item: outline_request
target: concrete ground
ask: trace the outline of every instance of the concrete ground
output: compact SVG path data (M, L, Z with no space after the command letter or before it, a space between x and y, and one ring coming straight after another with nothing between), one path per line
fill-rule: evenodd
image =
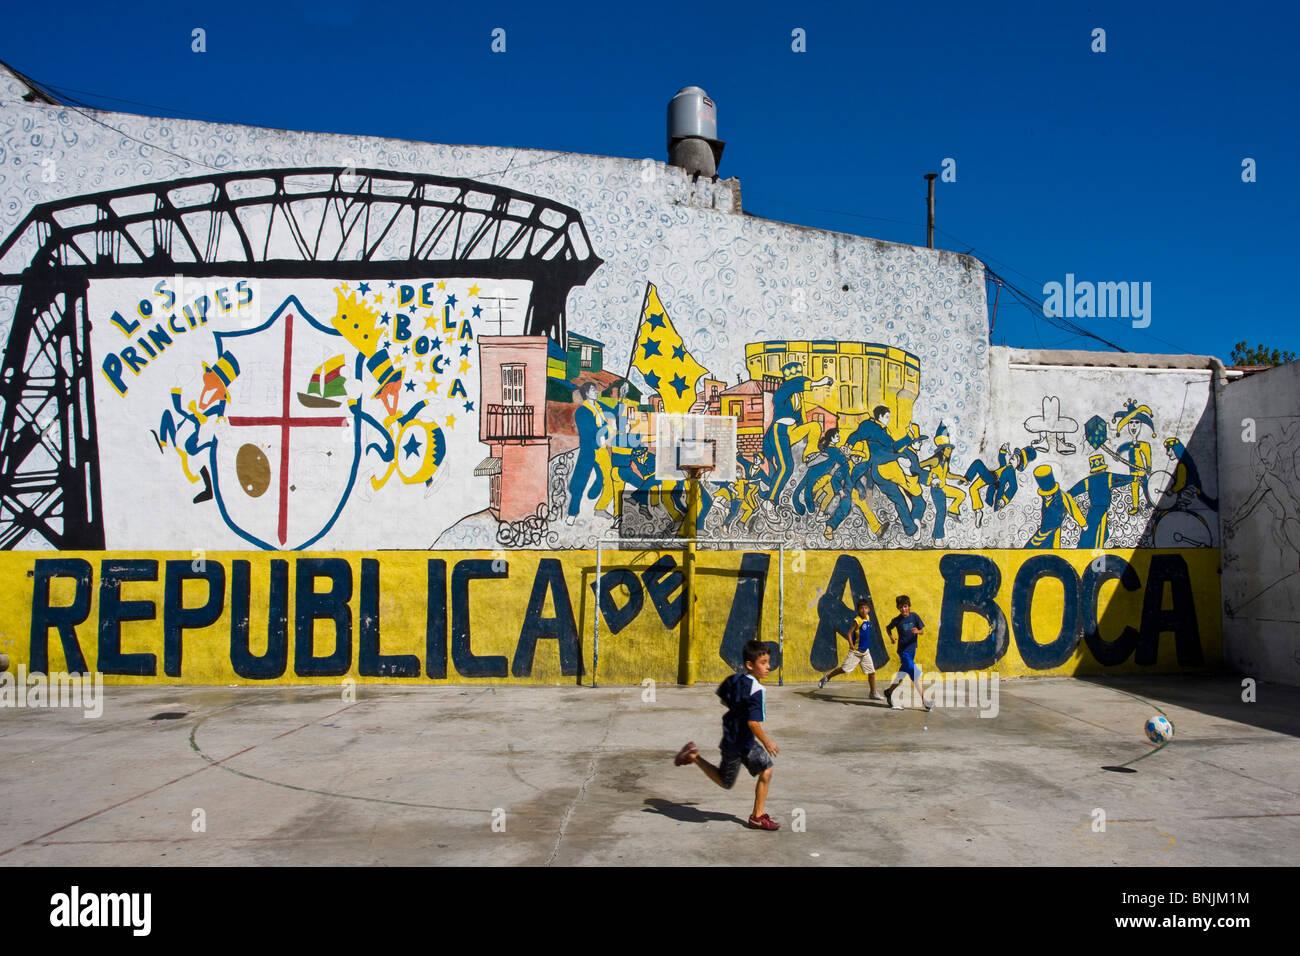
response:
M744 829L754 790L746 771L730 793L717 788L696 767L674 767L671 756L689 739L715 760L721 710L710 686L657 686L653 703L639 687L357 687L355 703L329 688L109 688L102 718L86 720L78 709L0 709L0 865L297 864L654 865L658 864L935 865L1291 865L1300 846L1300 689L1260 684L1256 703L1242 703L1240 678L1019 679L1001 683L997 717L981 719L978 708L892 711L866 700L866 684L841 678L819 693L812 685L769 686L767 731L780 748L767 810L784 825L776 834ZM1159 708L1178 728L1174 741L1158 752L1145 742L1142 724ZM1129 774L1101 769L1131 762Z

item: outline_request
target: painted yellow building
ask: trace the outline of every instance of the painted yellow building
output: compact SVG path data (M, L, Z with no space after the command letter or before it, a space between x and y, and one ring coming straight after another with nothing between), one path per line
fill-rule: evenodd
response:
M826 340L770 340L746 344L746 364L751 378L760 382L764 376L780 376L782 367L790 361L800 361L808 378L816 380L829 376L832 380L830 385L808 390L804 397L805 407L820 407L837 415L840 428L851 428L869 415L875 406L884 405L891 410L891 431L900 434L911 424L913 405L919 393L920 357L904 350L883 344Z

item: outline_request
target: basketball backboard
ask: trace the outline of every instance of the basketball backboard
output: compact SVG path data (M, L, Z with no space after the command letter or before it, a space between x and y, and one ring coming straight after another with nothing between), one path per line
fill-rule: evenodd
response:
M707 469L702 476L704 480L715 482L734 482L736 473L737 419L733 416L674 414L662 413L656 416L656 462L655 477L663 481L683 481L688 479L687 468Z

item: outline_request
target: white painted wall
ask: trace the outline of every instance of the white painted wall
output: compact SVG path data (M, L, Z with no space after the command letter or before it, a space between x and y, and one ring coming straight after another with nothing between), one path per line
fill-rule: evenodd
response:
M1090 473L1089 457L1098 453L1086 440L1086 424L1095 416L1104 422L1106 447L1114 451L1131 438L1116 433L1116 415L1131 400L1150 409L1154 428L1141 427L1139 439L1149 445L1152 473L1148 480L1149 494L1139 492L1138 514L1131 515L1131 492L1114 490L1109 515L1110 546L1117 548L1218 546L1217 512L1204 501L1185 494L1160 495L1176 471L1164 442L1176 437L1196 464L1208 499L1217 498L1215 420L1210 360L1187 356L1174 359L1200 368L1121 368L1114 353L1046 352L995 347L991 350L990 389L995 398L990 424L983 437L983 460L991 466L997 463L999 446L1007 442L1013 449L1041 442L1034 458L1018 476L1018 491L1010 506L984 520L982 547L1023 547L1039 526L1041 507L1033 469L1047 464L1067 492ZM1062 547L1076 547L1082 529L1069 519L1062 528ZM1132 469L1104 451L1107 470L1128 476ZM963 469L976 450L959 449L956 459ZM1052 419L1060 431L1043 438L1037 429L1052 427ZM1136 356L1133 364L1142 364L1144 356Z
M1120 369L1081 353L1061 368L1051 354L988 348L983 271L978 261L956 254L785 225L738 214L738 182L692 182L679 170L647 161L508 149L448 146L105 114L91 118L77 111L17 102L12 81L0 114L0 235L8 235L35 204L94 192L231 170L341 165L440 175L502 186L578 209L602 266L567 298L568 329L605 343L605 367L622 373L634 350L646 282L653 282L688 351L711 375L732 384L744 376L746 342L819 339L881 343L918 355L922 372L912 417L924 439L915 448L922 461L936 451L932 438L942 421L955 448L951 473L961 476L977 457L996 470L999 447L1043 446L1017 475L1017 494L1006 508L975 515L968 499L941 543L934 538L934 508L928 488L922 494L926 514L910 536L881 492L869 500L887 529L872 534L856 507L831 540L823 536L828 515L797 515L788 501L806 467L800 462L782 500L723 532L725 503L706 519L704 533L783 538L792 546L843 548L1023 548L1039 525L1041 510L1033 469L1046 464L1067 490L1089 473L1085 422L1101 417L1112 451L1128 437L1115 434L1116 414L1129 399L1150 408L1154 426L1139 437L1149 445L1153 480L1170 478L1174 466L1162 442L1177 437L1197 465L1207 497L1217 497L1213 407L1208 360L1196 368ZM218 509L189 506L196 487L171 460L162 468L154 435L173 388L191 387L213 356L213 336L188 335L136 377L125 399L96 382L108 547L247 547ZM481 405L475 349L457 402L421 390L407 398L428 403L421 416L443 427L448 453L432 485L372 487L388 467L366 452L339 516L313 546L335 548L494 547L497 528L482 516L489 479L471 474L486 453L469 422ZM1127 493L1116 492L1109 518L1112 547L1218 545L1214 512L1203 501L1161 500L1156 488L1131 516ZM97 280L91 291L92 349L100 356L127 340L107 319L149 295L152 279ZM335 281L291 278L264 283L255 303L262 318L291 300L326 322L334 310ZM264 350L241 338L242 379L231 408L257 406L284 361L268 339ZM589 547L611 530L610 520L585 501L575 525L550 527L544 540L554 547ZM308 526L333 510L338 481L324 476L328 464L293 485ZM1061 439L1034 431L1052 399L1059 399ZM19 289L0 286L0 330L6 329ZM4 258L5 271L24 269L31 243L21 243ZM138 520L141 500L177 504L148 522ZM1076 546L1080 527L1066 520L1061 546ZM305 438L294 447L324 461L331 456ZM461 309L476 278L468 274L458 286ZM290 237L273 231L271 240L289 256ZM222 317L209 330L232 334L232 318ZM559 506L567 496L563 475L553 482ZM561 473L572 467L572 456L552 460ZM370 403L369 391L354 384L355 398ZM527 296L527 283L515 283L510 294ZM485 322L475 334L497 332ZM1112 457L1107 467L1127 473Z
M343 165L442 175L500 185L579 209L602 267L567 298L568 329L604 342L607 366L624 369L633 346L647 281L653 282L692 356L714 375L733 384L745 372L744 345L760 340L821 338L885 343L920 356L922 381L914 417L929 429L942 418L958 443L972 448L982 435L989 410L985 295L981 264L962 255L801 228L738 214L736 182L693 183L679 170L638 160L509 149L447 146L348 136L302 133L115 114L95 114L18 102L16 83L6 80L0 117L0 236L8 236L35 205L79 195L224 171ZM246 547L220 516L194 514L194 487L174 461L162 468L153 435L171 390L193 380L214 352L195 337L163 355L124 400L96 383L96 405L104 436L107 547ZM480 526L446 529L486 506L488 480L471 474L487 449L462 447L455 431L433 496L424 489L366 491L385 466L364 455L353 493L333 527L315 546L334 548L411 547L493 545ZM107 324L114 310L127 315L153 282L98 282L92 292L93 349L105 350L121 335ZM799 525L784 507L754 519L748 533L826 547L821 521ZM293 295L310 311L332 311L329 282L285 279L260 297L272 309ZM588 547L609 530L609 520L584 513L573 527L557 529L554 546ZM861 524L849 527L833 546L910 546L911 541L871 538ZM7 334L19 289L0 286L0 335ZM8 273L25 268L34 247L23 241L1 264ZM176 504L141 522L139 502ZM251 371L277 359L269 353L241 355ZM459 409L433 402L426 413L440 421ZM478 407L476 367L467 398Z

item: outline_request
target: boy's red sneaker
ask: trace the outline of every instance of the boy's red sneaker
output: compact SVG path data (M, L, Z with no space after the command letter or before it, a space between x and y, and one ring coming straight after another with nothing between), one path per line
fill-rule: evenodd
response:
M779 829L780 824L775 821L766 813L758 817L750 816L747 822L748 828L774 831Z
M680 766L692 762L690 758L691 754L697 752L697 746L692 742L688 742L678 753L675 758L675 765Z

